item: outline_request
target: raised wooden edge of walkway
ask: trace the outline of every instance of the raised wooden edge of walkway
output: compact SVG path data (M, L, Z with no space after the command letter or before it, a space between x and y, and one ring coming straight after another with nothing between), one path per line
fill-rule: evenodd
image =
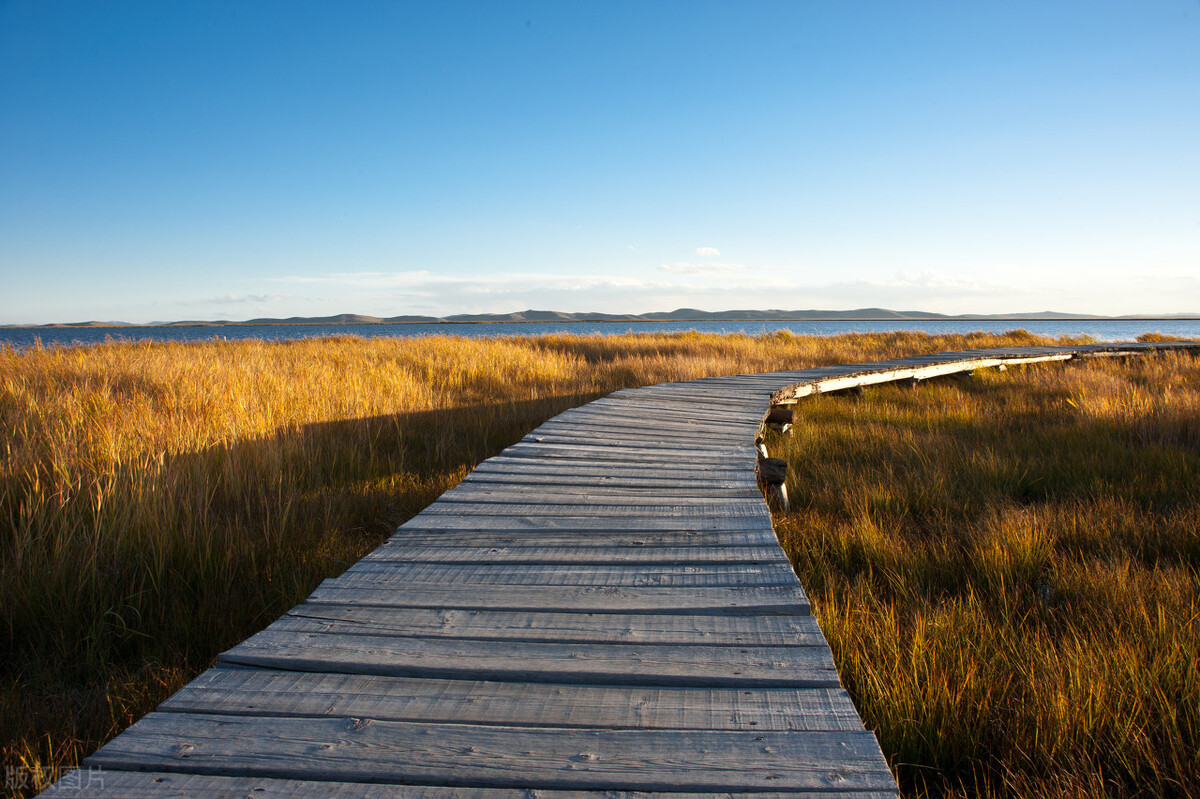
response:
M219 662L85 761L85 768L52 785L46 796L289 796L542 799L733 796L895 797L898 790L874 736L862 726L790 564L777 543L755 473L763 474L757 434L774 413L807 395L1013 364L1200 348L1200 341L1060 347L1020 347L937 354L884 362L699 380L622 391L559 415L480 467L343 575L323 582L305 603L218 658Z

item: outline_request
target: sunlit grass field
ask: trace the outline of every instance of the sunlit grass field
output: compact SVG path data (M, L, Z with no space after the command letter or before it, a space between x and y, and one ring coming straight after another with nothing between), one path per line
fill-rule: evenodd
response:
M829 639L842 676L868 726L875 729L907 795L1115 797L1200 796L1200 360L1185 354L1035 366L906 388L868 388L862 397L817 396L798 405L793 436L772 438L772 454L789 459L792 510L776 527Z
M902 333L832 337L679 335L494 339L324 339L289 342L115 343L86 348L0 349L0 733L4 765L36 782L78 762L213 662L214 657L302 600L322 578L338 574L474 467L555 413L623 387L714 375L770 371L977 347L1054 343L1019 332L1000 337ZM789 489L799 509L779 525L857 700L908 786L1009 785L1014 796L1061 784L1064 795L1084 795L1110 777L1127 786L1142 778L1165 792L1182 774L1196 784L1197 616L1196 385L1189 357L1166 356L1133 365L1055 366L908 393L876 388L858 402L826 397L804 402L795 437L772 445L796 458ZM944 422L959 445L934 449ZM1065 684L1040 694L1045 674L1064 675ZM1092 382L1077 390L1052 383L1086 375ZM1044 450L1059 453L1051 468L1032 458ZM1090 672L1072 670L1098 644ZM1050 413L1051 427L1039 432L1034 411ZM999 412L972 406L1006 396ZM1096 440L1104 457L1084 454Z

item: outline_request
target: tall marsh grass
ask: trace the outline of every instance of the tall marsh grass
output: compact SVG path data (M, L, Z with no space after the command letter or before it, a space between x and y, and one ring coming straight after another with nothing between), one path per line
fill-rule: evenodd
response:
M816 397L797 405L793 436L772 439L772 454L789 459L792 510L776 526L834 650L841 676L897 772L907 796L1185 797L1200 794L1200 360L1183 354L985 372L969 380L869 389L860 398Z
M91 752L210 664L217 653L258 630L302 599L325 577L338 574L469 471L548 417L618 388L711 375L767 371L974 347L1046 343L1020 331L1001 337L979 335L942 337L905 333L834 337L677 335L598 337L362 339L340 338L288 342L110 343L94 347L0 348L0 730L3 766L33 789Z

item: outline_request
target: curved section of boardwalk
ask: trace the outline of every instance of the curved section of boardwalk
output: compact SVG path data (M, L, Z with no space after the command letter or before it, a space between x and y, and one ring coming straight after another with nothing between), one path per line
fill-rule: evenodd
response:
M1006 363L1194 345L1159 344L976 351L873 364L702 380L622 391L556 417L480 467L342 576L324 582L305 603L219 658L219 663L87 760L87 775L61 780L51 795L127 796L310 795L356 797L574 797L593 792L894 797L897 789L873 735L865 731L835 672L832 657L775 534L755 478L756 434L772 400L784 405L812 392L838 390L886 379L914 379Z

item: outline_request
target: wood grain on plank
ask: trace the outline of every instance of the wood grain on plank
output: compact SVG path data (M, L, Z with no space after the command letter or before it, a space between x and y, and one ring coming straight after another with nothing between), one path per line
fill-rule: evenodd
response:
M701 439L725 443L744 442L749 435L753 435L753 424L738 425L734 430L730 424L709 423L705 424L687 423L671 423L660 421L637 422L631 419L605 415L583 419L579 418L568 420L557 419L546 423L531 431L530 436L551 433L581 435L600 438L628 436L644 440L657 440L680 439L686 440Z
M606 474L599 470L590 472L573 469L556 469L552 467L533 470L472 470L459 485L503 485L515 487L527 486L531 488L546 486L613 488L640 491L662 491L667 489L689 491L743 490L753 485L753 478L744 472L715 474L711 472L679 469L646 469L638 474Z
M297 796L317 796L329 799L534 799L685 799L778 799L779 793L741 792L678 793L674 792L546 790L449 787L310 780L244 776L234 777L212 774L130 771L107 770L82 771L69 775L40 795L54 799L154 799L161 797L252 797L256 799L290 799ZM798 799L897 799L898 792L819 792L789 791L789 795Z
M762 497L756 485L748 482L738 486L729 485L704 487L661 481L657 484L628 486L594 480L588 483L565 484L560 480L522 480L518 482L473 481L463 482L451 490L455 498L466 499L473 495L493 501L505 495L517 500L538 497L557 500L573 499L579 504L586 504L586 497L609 498L615 499L625 497L640 501L659 497L665 504L674 504L678 500L705 500L714 501L724 498L749 500Z
M688 436L699 434L719 436L723 439L737 439L752 431L752 422L746 421L736 424L725 422L697 420L693 418L676 420L650 417L641 417L613 412L581 411L573 414L554 417L538 426L535 430L544 431L556 430L579 431L622 431L651 438L661 435Z
M553 610L604 613L761 613L810 615L809 603L799 584L748 588L692 588L685 590L671 587L509 586L476 591L450 590L434 586L385 586L326 579L313 593L308 601L383 607L415 607L514 610Z
M778 545L750 546L645 546L548 544L531 542L523 544L493 545L448 545L446 541L420 545L410 541L403 543L386 543L361 559L367 562L498 563L567 563L602 565L627 564L658 564L687 565L725 563L790 563Z
M530 432L577 433L581 435L612 435L637 437L649 441L667 437L682 438L695 435L704 438L710 437L723 446L736 445L754 437L759 419L750 410L739 415L738 423L722 422L708 422L700 425L677 422L670 423L648 422L641 424L623 417L606 417L602 420L581 423L555 420Z
M247 715L363 717L381 720L589 728L622 729L827 730L859 731L863 729L849 696L841 689L759 689L696 687L660 687L501 682L295 672L219 666L204 672L160 706L163 711Z
M525 530L574 531L584 534L596 532L717 531L737 532L759 530L772 531L769 514L727 517L713 516L675 516L627 515L616 518L611 516L552 514L509 515L502 513L443 514L422 512L400 526L401 530L482 531Z
M555 505L572 507L578 512L579 507L597 508L606 513L611 508L619 515L631 508L653 508L653 512L675 513L674 508L697 508L706 513L716 512L727 505L736 512L761 511L762 494L743 490L740 495L733 491L725 492L705 491L693 496L666 491L635 492L631 491L554 491L541 487L532 487L527 490L506 486L502 488L487 488L472 484L461 484L443 494L436 504L440 506L470 504L504 505L513 507ZM447 512L463 512L455 507Z
M716 430L739 434L752 433L755 425L749 414L743 411L715 416L708 416L691 409L677 409L673 412L668 409L675 407L666 404L655 406L603 405L599 403L593 403L587 406L567 411L555 417L547 423L574 424L588 424L620 422L625 424L655 428L672 428Z
M754 436L709 435L697 432L682 434L674 434L614 428L573 428L539 429L530 432L521 439L521 443L563 443L574 445L609 448L616 447L679 451L679 450L732 451L742 447Z
M543 441L523 440L503 450L503 454L513 457L518 456L545 458L553 457L576 460L594 461L599 460L625 462L632 464L651 462L667 465L679 462L685 462L693 466L724 466L728 468L739 468L747 457L753 457L753 441L742 445L730 445L719 448L707 448L698 443L675 446L659 443L632 443L627 445L581 438L575 442Z
M461 531L453 534L406 529L398 531L383 545L453 547L554 546L569 549L577 547L635 547L639 548L706 547L720 548L763 547L775 545L777 540L775 533L770 530L732 532L726 531L640 532L623 530L597 531L585 534L573 531L559 532L541 530Z
M501 476L528 475L564 476L582 479L596 477L624 480L659 479L670 477L681 482L714 480L721 481L746 479L746 463L740 460L729 464L695 464L677 461L668 464L646 463L615 464L610 462L597 463L584 460L568 461L564 459L543 463L533 458L520 456L510 457L500 454L477 465L470 474L493 474Z
M343 605L304 604L292 609L266 629L371 635L456 638L482 640L600 643L697 644L717 646L820 646L824 640L814 617L808 616L744 616L689 614L597 614L565 612L356 607Z
M708 409L695 404L682 405L667 399L653 400L649 398L621 397L611 395L588 406L636 418L660 418L676 421L693 419L705 423L740 425L752 425L752 409L742 406Z
M780 560L749 564L743 563L674 564L504 563L468 563L458 564L361 560L335 579L345 584L362 584L414 586L440 585L459 590L483 590L492 586L688 587L753 587L797 584L797 578L788 561Z
M219 662L259 667L309 671L404 676L580 684L687 686L794 687L840 687L829 649L823 646L758 646L726 647L704 645L604 644L523 642L518 648L499 641L425 638L401 638L327 633L277 632L268 628L221 654Z
M731 791L810 789L888 789L894 784L870 732L594 730L543 728L507 728L462 724L430 724L350 718L285 718L152 712L86 760L87 765L114 769L136 768L236 776L282 776L301 779L432 784L455 786L606 790Z
M506 500L467 495L460 500L434 503L418 514L426 518L451 515L498 514L512 517L536 515L542 517L577 516L585 513L589 518L610 518L618 526L625 517L648 517L661 516L676 520L694 517L710 519L717 515L733 519L747 517L769 517L769 511L761 497L734 497L715 499L682 498L677 503L666 497L605 497L588 504L571 503L549 498L542 503L531 497L520 496Z

